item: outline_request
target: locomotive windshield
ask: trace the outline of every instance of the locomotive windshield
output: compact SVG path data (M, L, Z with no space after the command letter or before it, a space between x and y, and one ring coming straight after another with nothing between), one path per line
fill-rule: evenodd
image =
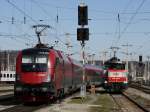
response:
M48 56L47 55L37 54L30 54L32 55L26 54L28 55L23 55L22 58L22 71L25 72L46 72L47 71L47 67L48 57L47 59Z
M110 69L120 70L124 70L125 68L125 64L119 63L110 63L106 65L105 66Z

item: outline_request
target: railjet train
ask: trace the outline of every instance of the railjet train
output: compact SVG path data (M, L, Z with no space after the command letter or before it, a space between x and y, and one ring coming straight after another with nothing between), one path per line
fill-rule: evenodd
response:
M82 80L83 76L82 75L84 69L85 71L86 76L85 79L89 87L92 84L98 85L102 84L103 69L88 65L83 68L83 65L81 64L77 61L64 54L62 51L56 50L51 47L51 48L41 44L37 44L36 47L32 48L25 49L19 52L16 62L16 79L14 89L14 93L15 97L20 99L24 102L32 102L45 101L49 101L53 99L62 97L63 96L80 88L82 84Z
M104 88L108 91L111 92L120 92L124 90L128 87L128 72L125 68L125 63L121 62L120 59L116 58L118 57L114 57L112 58L107 61L106 61L104 65L107 72L105 78Z

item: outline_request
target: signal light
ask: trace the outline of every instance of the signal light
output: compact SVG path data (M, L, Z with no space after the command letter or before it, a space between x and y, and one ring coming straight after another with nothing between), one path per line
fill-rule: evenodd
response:
M87 6L78 6L78 25L88 25L88 10L87 12L88 8Z
M80 41L85 41L89 40L89 28L77 28L77 40Z
M142 56L140 54L139 58L139 62L142 62Z

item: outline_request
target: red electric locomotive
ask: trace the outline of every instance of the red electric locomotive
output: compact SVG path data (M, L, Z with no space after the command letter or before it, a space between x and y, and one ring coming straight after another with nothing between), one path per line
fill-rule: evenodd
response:
M105 68L107 71L104 84L104 87L107 91L112 92L112 91L116 92L120 92L124 90L128 87L128 72L125 68L125 63L121 62L117 57L114 57L109 60L105 62Z
M39 43L36 47L23 50L19 53L16 62L16 80L14 88L14 94L17 98L22 99L23 102L46 101L56 98L61 97L65 94L72 92L80 88L82 84L83 75L82 74L84 69L87 77L85 81L88 82L88 86L90 84L100 84L101 80L100 76L103 74L102 69L99 69L93 66L91 68L88 64L83 70L83 65L67 56L62 52L58 50L53 49L53 48L46 47L43 45L39 45Z
M17 58L16 65L16 80L14 88L14 93L16 97L20 97L24 101L39 101L44 100L42 101L56 97L60 97L66 93L72 90L74 90L81 85L82 81L82 65L78 63L75 64L69 57L64 55L63 52L55 50L51 48L45 47L34 47L36 48L31 48L23 50L20 52Z
M82 83L83 83L83 71L84 69L86 74L87 72L87 78L88 78L87 82L93 82L90 84L96 84L95 81L100 83L101 79L97 77L103 74L102 73L100 69L98 72L98 69L93 67L92 68L88 67L83 68L83 65L76 61L72 59L68 56L66 55L62 52L46 46L46 45L41 43L40 37L43 30L50 27L51 26L45 25L34 25L33 28L35 28L38 39L38 44L33 48L23 49L25 50L20 51L17 57L16 64L16 79L14 87L14 93L15 97L16 97L23 100L23 102L44 101L48 101L55 98L61 97L65 94L72 92L80 88ZM38 28L42 28L38 30Z

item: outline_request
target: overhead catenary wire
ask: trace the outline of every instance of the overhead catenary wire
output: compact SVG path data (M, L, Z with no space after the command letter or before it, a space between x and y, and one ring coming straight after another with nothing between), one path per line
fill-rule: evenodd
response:
M50 14L39 4L36 0L31 0L31 2L35 3L40 9L41 7L41 9L46 15L47 16L49 17ZM55 38L61 42L61 43L65 45L65 42L62 41L57 35L57 33L55 37ZM57 24L58 22L58 7L57 9ZM56 30L56 34L57 32L57 28L53 28L55 27L52 28ZM51 16L52 20L54 19L52 18Z
M120 12L120 14L132 14L136 13L132 11L130 12ZM136 32L127 32L128 33L132 34L136 33ZM134 23L130 23L130 21L127 23L124 22L126 24L130 24L128 23L132 24ZM108 12L109 13L117 13L115 12ZM140 12L138 14L140 13L141 14L146 12ZM108 35L108 33L103 34L106 35ZM100 35L98 34L92 34L95 35ZM130 3L131 2L127 3L130 4ZM127 33L125 32L123 34ZM141 32L137 32L137 33L139 33ZM63 7L59 7L62 8L63 8ZM123 24L123 21L121 21L122 22ZM70 18L69 20L71 20ZM130 0L130 1L131 1L132 0ZM127 6L128 6L128 5L127 4ZM58 7L58 6L57 5L57 7ZM64 8L65 8L66 7L64 7ZM72 7L72 9L73 9L73 8ZM74 9L75 9L75 8L74 7ZM59 17L59 19L60 19L60 18ZM145 20L145 19L144 18L144 20ZM106 13L107 13L107 12L106 12Z
M44 8L35 0L31 0L31 2L35 3L45 14L47 17L51 17L53 20L53 17L49 14L51 13L46 12L48 11L44 9L46 8Z
M124 33L125 31L126 33L126 31L132 22L135 17L138 13L138 12L141 8L145 2L147 0L142 0L142 1L138 7L137 8L135 12L131 17L129 20L128 24L124 27L118 39L117 44Z
M6 2L7 2L15 8L21 13L25 16L26 16L36 24L38 24L38 22L29 15L26 13L16 5L12 2L9 1L11 0L6 0ZM65 44L60 38L56 37L56 39L57 39L65 45ZM52 28L56 30L53 26Z
M77 8L73 7L69 7L57 5L52 4L47 2L48 3L41 1L43 2L39 1L33 0L41 4L42 5L49 7L55 8L56 10L56 8L68 10L77 10ZM118 13L118 11L103 10L99 10L91 8L89 8L89 12L92 12L90 11L94 12L108 14L114 14L112 15L116 14L114 15L118 14ZM120 10L119 14L120 13L121 14L129 14L130 15L135 13L135 10L127 10L129 11L126 10L129 6L130 5L132 0L129 0L129 1L123 10ZM140 14L150 13L150 11L142 11L140 12L137 13Z
M144 45L148 43L149 45L150 39L150 34L149 36L150 33L144 33L144 34L149 40L147 42L147 40L142 44ZM138 46L140 47L136 50L143 49L145 48L142 46ZM149 49L147 50L146 51L146 52L150 51L150 49Z
M0 34L0 38L6 38L15 39L19 39L26 40L31 42L31 39L25 36L31 36L27 34L16 35L10 34ZM24 43L26 43L25 40ZM33 41L32 40L32 42L33 42Z
M131 2L134 0L129 0L124 8L122 13L120 14L126 14L127 9L128 9L131 4Z
M27 14L21 9L16 5L9 0L5 0L5 1L15 8L21 13L29 18L36 24L38 24L38 22L31 17L31 16Z
M114 11L112 11L113 14L119 13L121 17L121 21L123 24L123 19L122 21L123 17L122 19L122 14L133 14L133 10L128 10L125 12L120 11L122 12ZM106 35L110 35L115 33L111 32L106 32L108 31L104 32L100 32L94 33L96 32L90 34L95 36L96 35L105 35L108 37L108 38L111 37ZM143 34L145 32L135 32L137 31L133 32L129 32L131 31L127 32L127 30L123 33L126 34L133 34L133 35L137 33L139 34ZM57 6L58 5L60 5L62 4L57 4L55 5L59 8L61 11L61 7L62 9L64 8L65 10L67 7L65 8L66 7L62 7L60 6L60 9L59 6ZM41 5L40 2L45 2L47 1L43 1L33 0L37 2L39 2L37 3ZM94 18L91 20L95 21L102 20L100 19L102 18L95 19ZM35 16L31 16L31 14L26 12L28 14L33 18L38 22L38 20L36 20L37 19L33 17ZM109 9L107 12L107 10L105 11L104 9L104 14L106 12L107 13L108 12L109 15ZM146 11L142 11L142 10L138 12L138 14ZM63 38L61 38L58 34L59 39L60 37L62 41L64 41ZM61 18L64 20L69 20L65 18L64 18ZM98 14L101 10L97 10ZM46 8L41 6L42 8L47 9L47 6ZM126 21L128 22L124 24L126 24L130 23L128 21ZM17 22L16 18L15 17L15 22ZM61 21L61 19L59 16L59 20ZM71 36L76 36L76 34L75 34ZM75 10L74 9L76 10L77 8L72 9L74 8L71 9ZM104 19L102 17L103 20L107 20L104 18ZM56 38L55 35L52 37ZM12 2L16 4L16 3L10 0ZM18 5L21 9L22 7ZM93 10L91 9L90 11L93 11L94 9ZM132 24L133 24L133 20L131 23ZM29 21L33 21L31 20L29 19ZM51 2L47 2L50 3L51 5ZM69 8L70 7L68 7L67 11ZM32 0L30 0L32 2L33 4ZM53 2L54 6L55 4ZM114 17L113 21L115 19ZM68 19L70 20L72 20L72 19ZM116 33L118 33L117 30ZM134 35L133 39L135 37ZM111 10L110 13L111 14ZM63 37L63 34L62 35Z
M115 30L115 35L114 36L115 36L115 39L117 35L116 34L118 34L118 38L120 38L120 29L122 28L120 26L121 21L120 21L120 12L117 14L118 16L117 16L117 25ZM128 1L127 5L125 7L123 10L124 13L128 8L130 4L131 0ZM114 44L115 41L113 40L112 45L111 46L114 46L113 44ZM119 32L117 33L117 29L119 27ZM118 33L119 33L119 34Z

